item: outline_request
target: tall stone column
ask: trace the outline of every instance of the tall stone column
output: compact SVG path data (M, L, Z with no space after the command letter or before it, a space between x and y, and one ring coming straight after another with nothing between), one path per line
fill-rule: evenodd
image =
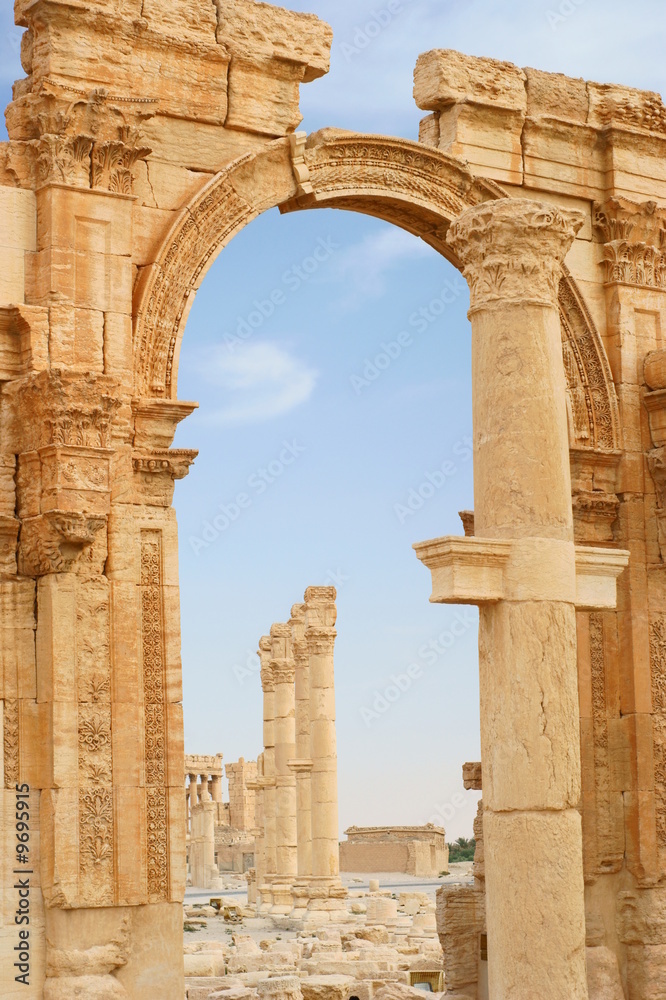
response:
M260 782L262 788L263 814L263 877L258 886L258 912L265 912L271 908L273 903L271 885L277 873L277 852L275 765L275 684L271 662L272 642L270 637L263 636L259 644L259 653L261 664L261 678L264 714L263 733L264 739L263 772Z
M222 779L221 775L213 774L212 779L211 794L213 803L222 803Z
M277 876L273 883L273 914L290 914L293 905L292 896L293 882L297 875L297 817L296 778L289 765L295 754L296 733L295 726L295 664L292 651L291 626L287 624L274 624L271 629L271 665L275 687L275 706L276 844Z
M292 607L290 623L292 631L292 646L295 665L296 733L296 758L290 762L290 767L296 776L297 802L297 856L298 877L294 884L294 917L307 908L309 896L310 878L312 874L312 827L311 804L311 777L312 767L310 739L310 708L309 659L305 631L305 604L297 604Z
M480 675L489 975L489 994L499 1000L583 1000L587 998L582 840L580 814L580 757L576 646L576 551L574 546L568 438L558 296L562 262L582 223L582 216L523 199L503 200L472 208L452 225L447 241L461 262L471 291L474 438L475 538L461 539L457 551L420 552L433 571L452 572L456 581L447 599L458 600L464 574L476 581L477 594L465 602L480 604Z
M335 719L334 657L336 610L336 590L332 587L309 587L305 594L305 625L304 634L307 645L309 662L311 777L312 865L309 911L318 911L318 919L326 919L325 914L338 920L346 909L344 902L346 891L342 886L339 875L337 754Z

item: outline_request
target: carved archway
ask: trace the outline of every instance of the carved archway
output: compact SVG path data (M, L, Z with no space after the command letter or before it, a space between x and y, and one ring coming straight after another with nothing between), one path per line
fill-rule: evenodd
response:
M458 268L459 264L445 240L450 223L468 208L507 195L495 182L473 176L466 164L438 150L405 140L324 129L308 138L295 136L270 143L262 152L245 155L216 175L187 205L168 234L155 263L144 270L137 284L134 300L135 334L135 392L140 398L175 399L178 355L190 307L210 265L236 234L261 213L276 206L283 212L313 208L344 209L381 218L423 239ZM603 344L572 276L566 271L560 289L564 363L569 395L572 448L609 452L619 448L619 419L616 395Z

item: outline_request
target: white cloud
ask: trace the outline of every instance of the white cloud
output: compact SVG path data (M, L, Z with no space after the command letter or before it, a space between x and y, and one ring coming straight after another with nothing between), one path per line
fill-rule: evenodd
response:
M202 356L196 366L205 380L221 390L221 406L208 417L209 421L221 426L226 426L264 422L281 416L307 401L313 393L319 373L283 347L263 341L257 341L240 345L233 352L224 347L216 346Z
M398 228L389 226L366 237L361 242L352 245L337 255L330 267L331 280L347 282L351 289L350 293L339 300L339 304L347 308L354 308L364 298L379 298L386 292L391 272L404 262L424 257L435 252L420 239Z

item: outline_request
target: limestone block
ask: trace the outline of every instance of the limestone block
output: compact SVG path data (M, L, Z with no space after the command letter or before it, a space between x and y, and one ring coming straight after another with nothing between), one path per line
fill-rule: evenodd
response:
M190 954L184 955L184 965L185 975L190 977L201 976L207 977L224 975L225 969L225 958L223 953L208 952L194 955Z
M384 986L374 993L374 1000L417 1000L417 998L423 999L423 991L420 991L410 986L398 983L392 983Z
M369 897L366 904L367 924L385 924L389 921L396 921L398 907L397 900L380 897Z
M293 12L267 3L249 3L245 0L214 0L218 11L218 42L227 45L233 53L253 57L257 63L262 63L268 55L277 61L294 62L303 66L303 80L308 81L316 79L329 71L332 28L314 15Z
M526 78L522 70L510 63L487 58L468 56L453 50L438 49L427 52L419 56L414 76L414 97L418 107L423 110L440 111L454 103L468 101L516 111L525 112L527 107Z
M563 995L576 1000L585 1000L585 938L582 865L580 860L581 822L578 811L530 813L494 813L487 810L484 815L484 835L486 859L487 909L488 938L497 954L515 953L516 937L516 914L521 907L520 937L521 979L526 996L538 996L544 1000L560 1000ZM514 973L500 963L490 964L490 992L501 990ZM497 881L501 867L500 859L508 857L507 852L512 852L512 879ZM538 876L539 892L525 892L524 886L532 885ZM563 913L569 916L565 923L558 916ZM539 963L531 961L538 949ZM565 966L561 960L561 955L569 956Z
M5 306L24 303L26 299L25 254L23 250L2 248L2 269L0 269L0 306Z
M581 78L576 79L557 73L552 73L526 67L525 71L527 90L527 116L533 118L543 116L550 118L586 123L588 114L588 97L586 81Z
M53 247L90 254L131 257L133 240L133 199L98 191L79 191L66 187L46 186L37 193L37 240L35 249L39 251Z
M479 644L480 658L483 776L485 809L556 809L577 808L580 796L580 742L578 716L575 611L572 605L549 602L504 603L482 607ZM510 665L510 670L502 671L499 664ZM506 711L506 704L511 704L511 712Z
M188 38L203 42L214 42L217 23L214 5L210 4L203 4L198 0L145 0L140 9L140 14L160 32L178 38Z
M300 984L300 980L295 976L285 976L262 980L257 983L257 991L258 995L261 1000L303 1000Z
M11 249L25 251L34 251L36 247L36 221L37 217L36 198L32 191L21 188L0 186L0 247L4 249Z
M157 160L191 170L200 170L214 174L239 157L251 152L257 152L267 144L267 137L226 129L221 129L217 126L198 123L190 120L157 115L144 126L143 134L147 143L153 150L153 157Z
M301 981L301 989L304 1000L348 1000L355 992L356 979L348 976L311 976Z
M463 989L477 983L479 952L479 936L485 924L485 901L484 894L477 891L471 886L451 886L441 886L437 893L437 927L444 956L445 971L448 989L452 991Z

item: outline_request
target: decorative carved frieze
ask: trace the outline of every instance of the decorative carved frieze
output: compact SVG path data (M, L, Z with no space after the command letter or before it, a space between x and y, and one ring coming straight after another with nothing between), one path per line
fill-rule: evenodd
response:
M169 893L168 810L166 793L167 777L164 634L165 625L162 598L162 533L158 530L143 530L141 534L141 566L140 571L144 717L144 747L147 823L147 884L150 903L167 900Z
M614 848L613 819L611 809L611 797L612 793L607 700L608 687L603 615L592 613L589 620L592 709L594 767L595 782L597 862L601 870L617 869L622 863L622 858Z
M13 789L19 781L19 704L17 699L5 699L3 707L3 741L4 763L4 787Z
M30 576L40 576L52 573L61 573L69 571L82 553L93 544L95 537L107 524L107 515L91 515L59 510L52 510L40 516L23 519L20 534L18 566L21 575Z
M666 851L666 616L661 615L653 620L650 625L650 655L652 682L654 755L655 769L655 785L657 828L657 840L660 851Z
M532 302L554 305L558 302L563 261L584 221L580 213L566 211L525 199L500 199L468 210L450 226L447 241L463 266L463 273L470 287L472 309L490 305L495 302Z

